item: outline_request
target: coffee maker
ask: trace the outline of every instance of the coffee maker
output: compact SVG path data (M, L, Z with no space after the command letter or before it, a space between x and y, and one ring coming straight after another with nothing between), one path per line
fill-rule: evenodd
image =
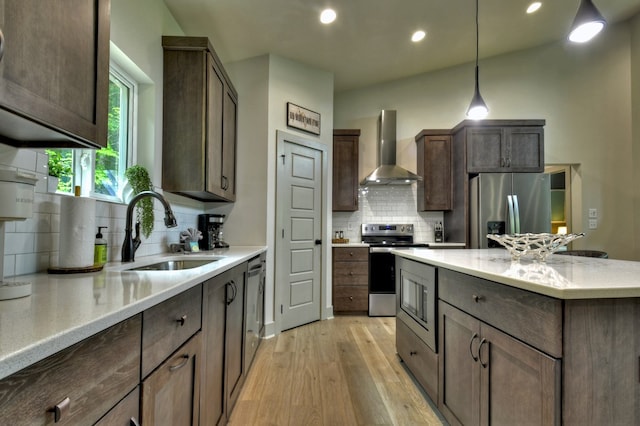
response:
M222 228L224 221L225 215L217 214L200 214L198 217L198 228L202 233L203 238L199 242L199 246L201 250L212 250L215 248L225 248L230 246L223 241L223 232Z

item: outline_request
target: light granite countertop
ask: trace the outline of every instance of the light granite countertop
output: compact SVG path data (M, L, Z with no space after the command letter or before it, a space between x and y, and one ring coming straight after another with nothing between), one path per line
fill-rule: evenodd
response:
M0 379L16 372L59 351L139 313L202 282L236 266L265 251L266 247L246 246L189 254L166 254L138 258L134 263L108 263L101 272L62 275L45 273L19 276L5 281L28 282L32 283L32 294L24 298L0 301ZM212 263L192 269L172 271L127 271L128 268L137 267L175 258L204 259L216 259Z
M640 297L640 262L552 254L544 264L526 258L514 263L505 249L456 249L444 250L422 249L404 249L391 252L399 256L440 267L560 299L587 299Z

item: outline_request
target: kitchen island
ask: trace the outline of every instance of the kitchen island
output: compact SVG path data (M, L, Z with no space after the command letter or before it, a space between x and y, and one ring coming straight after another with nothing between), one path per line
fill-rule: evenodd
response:
M514 263L504 249L472 250L444 250L412 249L394 251L397 260L398 322L397 329L398 353L451 424L558 424L573 425L602 424L621 425L640 424L640 263L636 262L569 256L550 256L545 264L526 259ZM410 282L428 281L435 276L435 300L429 308L436 311L435 320L428 324L405 306L402 293ZM423 337L425 326L437 335L435 348L430 348Z

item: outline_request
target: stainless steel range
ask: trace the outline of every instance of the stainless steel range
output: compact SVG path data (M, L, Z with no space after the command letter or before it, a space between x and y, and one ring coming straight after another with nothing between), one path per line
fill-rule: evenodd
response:
M369 316L396 316L395 256L389 252L393 249L416 247L425 247L427 244L417 244L413 242L414 224L362 224L362 242L369 244Z

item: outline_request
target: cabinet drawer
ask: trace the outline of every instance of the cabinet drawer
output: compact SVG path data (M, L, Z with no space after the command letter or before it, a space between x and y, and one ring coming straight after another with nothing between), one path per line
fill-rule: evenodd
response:
M339 261L357 261L368 262L369 251L369 247L343 247L337 248L333 247L333 258L334 262Z
M62 410L59 424L69 424L86 425L93 424L112 408L130 391L136 387L140 377L140 346L141 316L137 315L18 372L0 381L0 425L41 425L54 423L54 413L49 411L68 398L67 410Z
M460 273L440 268L439 279L439 298L483 321L557 358L562 357L562 302L557 299Z
M132 391L100 420L95 426L115 426L134 425L133 420L139 423L140 416L139 412L140 390L139 386L138 386Z
M396 346L398 354L405 363L407 367L416 378L433 401L437 404L438 398L438 355L434 352L402 321L398 319L396 321Z
M142 377L145 377L178 348L201 328L202 294L202 285L197 286L178 295L143 312L142 341Z
M368 287L342 286L334 286L333 295L334 311L340 312L353 311L368 311Z
M368 286L368 263L362 262L334 262L333 269L333 273L334 285Z

